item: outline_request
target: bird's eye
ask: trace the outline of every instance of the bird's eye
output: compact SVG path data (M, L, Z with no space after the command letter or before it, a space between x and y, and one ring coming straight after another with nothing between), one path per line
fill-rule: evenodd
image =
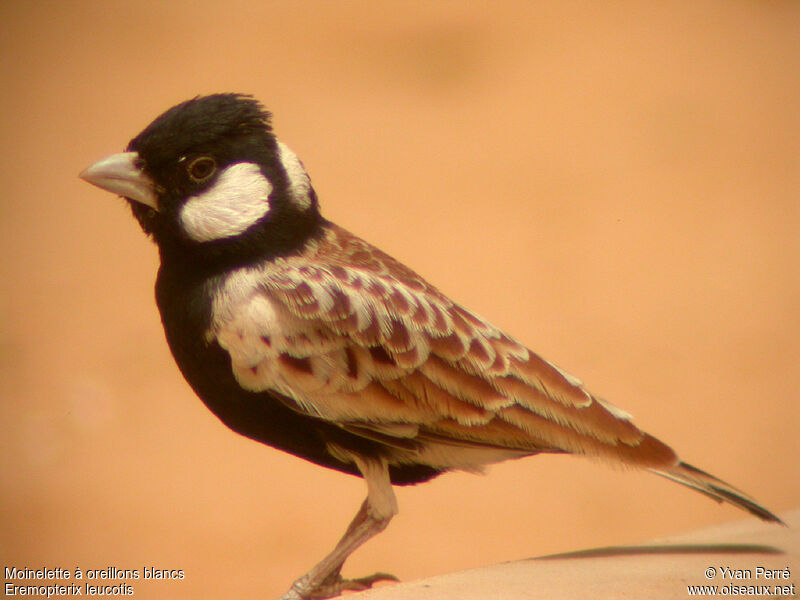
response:
M210 157L204 156L192 160L187 167L187 170L190 177L195 183L202 183L208 180L216 171L216 163L214 159Z

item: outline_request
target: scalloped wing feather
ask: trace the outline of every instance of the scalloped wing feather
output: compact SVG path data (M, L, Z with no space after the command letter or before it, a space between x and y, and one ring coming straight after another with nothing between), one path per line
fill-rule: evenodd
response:
M638 429L625 412L589 394L580 381L535 354L491 324L448 299L404 265L332 224L323 239L312 243L303 254L237 272L225 279L215 300L213 322L207 336L229 352L234 373L242 387L252 391L274 390L294 401L294 410L333 422L349 430L392 447L397 461L475 468L486 462L538 452L565 452L585 454L648 467L676 465L677 459L671 449ZM411 438L419 443L413 449L408 442ZM464 451L454 458L454 447Z

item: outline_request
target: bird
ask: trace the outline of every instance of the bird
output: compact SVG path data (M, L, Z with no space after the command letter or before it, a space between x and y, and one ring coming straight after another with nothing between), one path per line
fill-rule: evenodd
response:
M532 351L521 342L453 300L401 262L322 216L317 195L302 161L273 133L272 116L253 95L221 93L194 97L167 110L130 141L125 151L98 161L78 175L85 181L124 198L142 229L157 245L160 261L155 287L156 300L169 348L184 378L210 411L234 432L319 465L365 479L366 498L335 548L290 587L280 600L335 597L344 591L366 589L378 581L397 579L386 573L346 580L340 572L347 556L386 527L398 509L393 487L423 483L452 470L479 472L495 462L541 454L575 454L650 471L774 523L782 521L742 491L681 460L672 448L638 427L628 413L589 391L580 380Z

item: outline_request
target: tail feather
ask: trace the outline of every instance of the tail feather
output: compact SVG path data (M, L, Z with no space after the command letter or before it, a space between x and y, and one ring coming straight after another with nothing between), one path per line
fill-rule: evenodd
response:
M771 512L756 502L748 495L723 481L701 470L686 463L681 462L674 467L664 470L651 469L652 472L693 489L719 502L727 502L739 508L747 511L765 521L774 522L785 526L784 522Z

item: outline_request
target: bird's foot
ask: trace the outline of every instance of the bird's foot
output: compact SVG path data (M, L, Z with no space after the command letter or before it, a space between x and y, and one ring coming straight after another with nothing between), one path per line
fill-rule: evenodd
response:
M320 587L312 591L309 597L311 599L318 600L335 597L346 591L361 591L369 589L376 583L380 581L389 581L398 582L399 580L396 576L386 573L378 572L365 577L350 579L345 579L338 573L322 583Z
M400 581L397 577L391 574L378 572L365 577L350 579L343 578L339 572L335 572L317 586L309 587L308 581L302 578L293 584L289 591L278 599L281 600L321 600L338 596L345 591L363 591L369 589L376 583L380 581Z

